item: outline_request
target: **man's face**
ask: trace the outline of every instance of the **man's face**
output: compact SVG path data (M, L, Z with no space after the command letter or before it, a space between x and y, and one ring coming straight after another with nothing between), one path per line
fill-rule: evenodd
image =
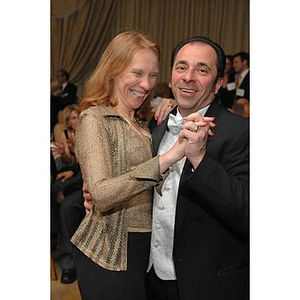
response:
M60 85L64 83L65 81L66 83L66 79L62 74L62 72L58 72L57 75L57 79Z
M234 58L233 61L233 65L234 71L238 74L242 73L242 72L244 69L243 63L240 56L238 56Z
M217 69L216 65L217 61L217 56L215 50L209 45L196 42L187 44L180 49L175 59L172 71L170 86L178 104L179 110L182 116L186 116L206 106L212 102L222 84L223 79L218 79L217 84L214 83L217 75Z

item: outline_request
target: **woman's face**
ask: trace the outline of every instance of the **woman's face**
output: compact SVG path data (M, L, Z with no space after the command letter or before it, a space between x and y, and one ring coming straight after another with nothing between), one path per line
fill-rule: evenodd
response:
M232 64L229 58L226 58L226 63L224 73L229 73L232 68Z
M156 55L152 50L148 49L144 49L137 52L133 57L131 62L125 71L118 75L114 79L114 96L117 98L119 107L122 107L130 111L138 109L142 104L155 86L158 73L158 59Z
M79 115L78 111L74 110L70 113L69 120L70 128L71 126L73 130L76 130L76 128L78 120Z

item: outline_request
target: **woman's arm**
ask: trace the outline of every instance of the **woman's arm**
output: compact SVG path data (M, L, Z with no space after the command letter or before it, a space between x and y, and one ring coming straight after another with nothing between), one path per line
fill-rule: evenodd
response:
M120 157L118 162L114 161L112 155L111 143L109 134L106 130L102 119L90 112L84 112L81 116L77 126L75 152L81 167L83 178L93 199L93 203L97 206L100 211L105 212L125 202L135 195L157 184L161 179L161 174L172 164L183 156L183 145L181 150L176 149L172 152L161 157L155 157L139 165L132 170L123 174L116 174L114 164L115 163L121 164L124 158Z

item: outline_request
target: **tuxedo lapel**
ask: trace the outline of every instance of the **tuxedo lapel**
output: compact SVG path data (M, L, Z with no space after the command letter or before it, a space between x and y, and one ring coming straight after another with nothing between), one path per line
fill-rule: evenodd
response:
M161 141L163 137L165 132L167 129L167 124L168 116L162 123L161 125L155 127L152 132L152 137L153 143L152 148L153 146L152 152L153 150L153 156L157 155L158 149Z
M208 116L215 117L216 117L220 109L220 105L216 99L211 103L211 104L206 113L205 116L210 117Z
M182 222L184 219L187 208L186 202L183 198L187 199L188 201L190 196L191 198L190 191L184 190L181 183L184 177L185 178L186 178L191 175L192 171L192 165L187 158L181 175L179 186L179 190L177 204L177 208L176 210L181 212L176 214L176 220L175 227L176 225L176 230L181 226ZM217 100L214 100L211 104L205 115L206 116L218 117L217 116L220 109L220 105L218 104ZM209 142L210 138L209 137L207 145L207 149L209 150L210 143ZM181 199L181 195L184 197Z
M209 116L213 117L217 117L218 113L220 109L220 106L217 101L218 100L214 100L211 104L206 113L205 116L209 117ZM189 161L187 159L184 166L184 171L187 168L191 168L191 165ZM209 140L211 139L208 139L208 142L207 147L209 147ZM183 173L184 175L184 172Z

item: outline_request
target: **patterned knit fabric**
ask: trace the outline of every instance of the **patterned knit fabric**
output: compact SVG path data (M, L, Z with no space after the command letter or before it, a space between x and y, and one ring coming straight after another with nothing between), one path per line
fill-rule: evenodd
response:
M77 158L80 164L83 178L92 197L94 206L92 211L86 216L71 240L82 252L100 266L110 270L127 270L127 228L131 227L151 229L152 187L161 183L162 178L159 172L158 157L152 158L150 138L137 133L112 107L94 106L81 113L77 127L75 149ZM144 128L146 124L141 124Z

